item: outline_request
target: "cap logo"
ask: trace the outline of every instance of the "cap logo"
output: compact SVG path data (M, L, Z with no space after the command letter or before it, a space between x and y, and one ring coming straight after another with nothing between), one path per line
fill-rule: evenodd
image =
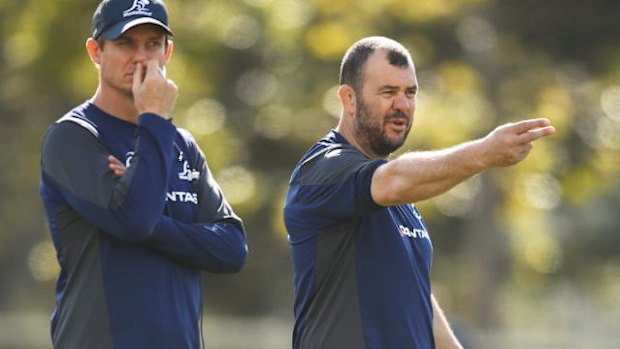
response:
M136 15L147 16L152 16L152 12L150 12L147 7L147 5L151 4L149 0L134 0L133 5L128 9L123 12L123 17L128 17Z

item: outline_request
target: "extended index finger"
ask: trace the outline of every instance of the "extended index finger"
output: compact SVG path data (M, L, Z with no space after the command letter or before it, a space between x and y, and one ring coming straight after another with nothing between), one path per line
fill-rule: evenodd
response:
M529 142L531 142L540 138L543 137L551 135L555 133L555 128L552 126L545 126L547 127L535 128L530 130L526 132L519 135L519 137L523 137L522 139L524 143Z
M142 64L141 63L137 63L135 69L133 77L133 87L135 88L141 85L142 81L143 71L144 68Z
M545 118L539 118L535 119L529 119L520 121L515 123L510 126L515 132L516 134L520 134L539 128L543 128L551 125L550 119Z

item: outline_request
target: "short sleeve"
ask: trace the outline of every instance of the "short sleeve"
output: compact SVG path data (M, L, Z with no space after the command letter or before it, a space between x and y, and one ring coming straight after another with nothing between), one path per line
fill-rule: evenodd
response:
M339 146L327 150L322 154L300 165L298 186L294 188L296 196L295 201L308 213L322 216L327 219L344 219L365 214L381 207L372 200L371 189L372 176L377 168L385 163L385 160L375 160L369 159L352 147Z

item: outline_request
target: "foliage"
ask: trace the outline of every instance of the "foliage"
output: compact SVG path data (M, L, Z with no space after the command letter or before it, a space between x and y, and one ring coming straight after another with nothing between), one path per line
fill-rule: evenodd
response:
M617 212L620 201L620 42L612 27L619 22L620 3L606 0L584 2L570 1L443 0L439 1L373 0L342 0L168 0L176 48L168 73L181 88L174 119L177 125L192 130L230 201L247 223L250 255L246 268L237 276L206 276L208 311L247 314L292 314L291 266L280 212L290 170L306 149L338 121L339 107L335 94L340 57L352 42L366 35L386 35L407 44L415 58L421 89L415 127L403 150L440 148L481 136L500 123L536 116L548 116L559 130L556 137L538 142L529 160L512 168L491 170L439 197L420 204L432 231L436 251L435 276L438 292L452 313L475 325L491 325L502 318L499 301L509 296L518 303L562 280L588 280L593 297L611 297L602 291L618 285L610 275L619 275ZM5 281L0 284L0 309L50 309L53 301L54 257L37 191L39 144L46 127L70 108L91 96L96 86L96 70L83 49L96 1L62 0L0 0L0 102L2 149L0 220L0 273Z

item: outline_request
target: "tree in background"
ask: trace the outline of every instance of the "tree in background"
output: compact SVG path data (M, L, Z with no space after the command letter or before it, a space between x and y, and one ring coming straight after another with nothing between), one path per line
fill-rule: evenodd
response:
M235 276L206 276L208 308L222 312L249 315L278 314L290 318L292 309L292 276L281 210L287 179L301 153L336 124L339 111L335 93L340 58L351 43L366 35L386 35L408 45L416 61L421 90L414 128L403 150L440 148L483 135L497 124L521 118L543 116L550 118L559 132L552 138L538 143L530 159L512 169L497 169L470 180L438 198L420 203L435 243L435 290L445 308L468 324L484 327L523 318L554 294L569 303L573 293L585 293L604 310L620 286L618 215L620 196L620 40L611 27L618 24L620 3L609 0L571 1L442 0L438 1L374 0L343 1L335 0L167 0L177 43L169 74L181 87L174 122L193 131L232 205L247 223L250 255L243 273ZM90 14L98 1L75 0L0 0L0 102L2 149L0 226L0 310L51 310L55 273L54 257L37 191L39 146L44 129L70 107L89 97L97 76L83 48L90 29Z

